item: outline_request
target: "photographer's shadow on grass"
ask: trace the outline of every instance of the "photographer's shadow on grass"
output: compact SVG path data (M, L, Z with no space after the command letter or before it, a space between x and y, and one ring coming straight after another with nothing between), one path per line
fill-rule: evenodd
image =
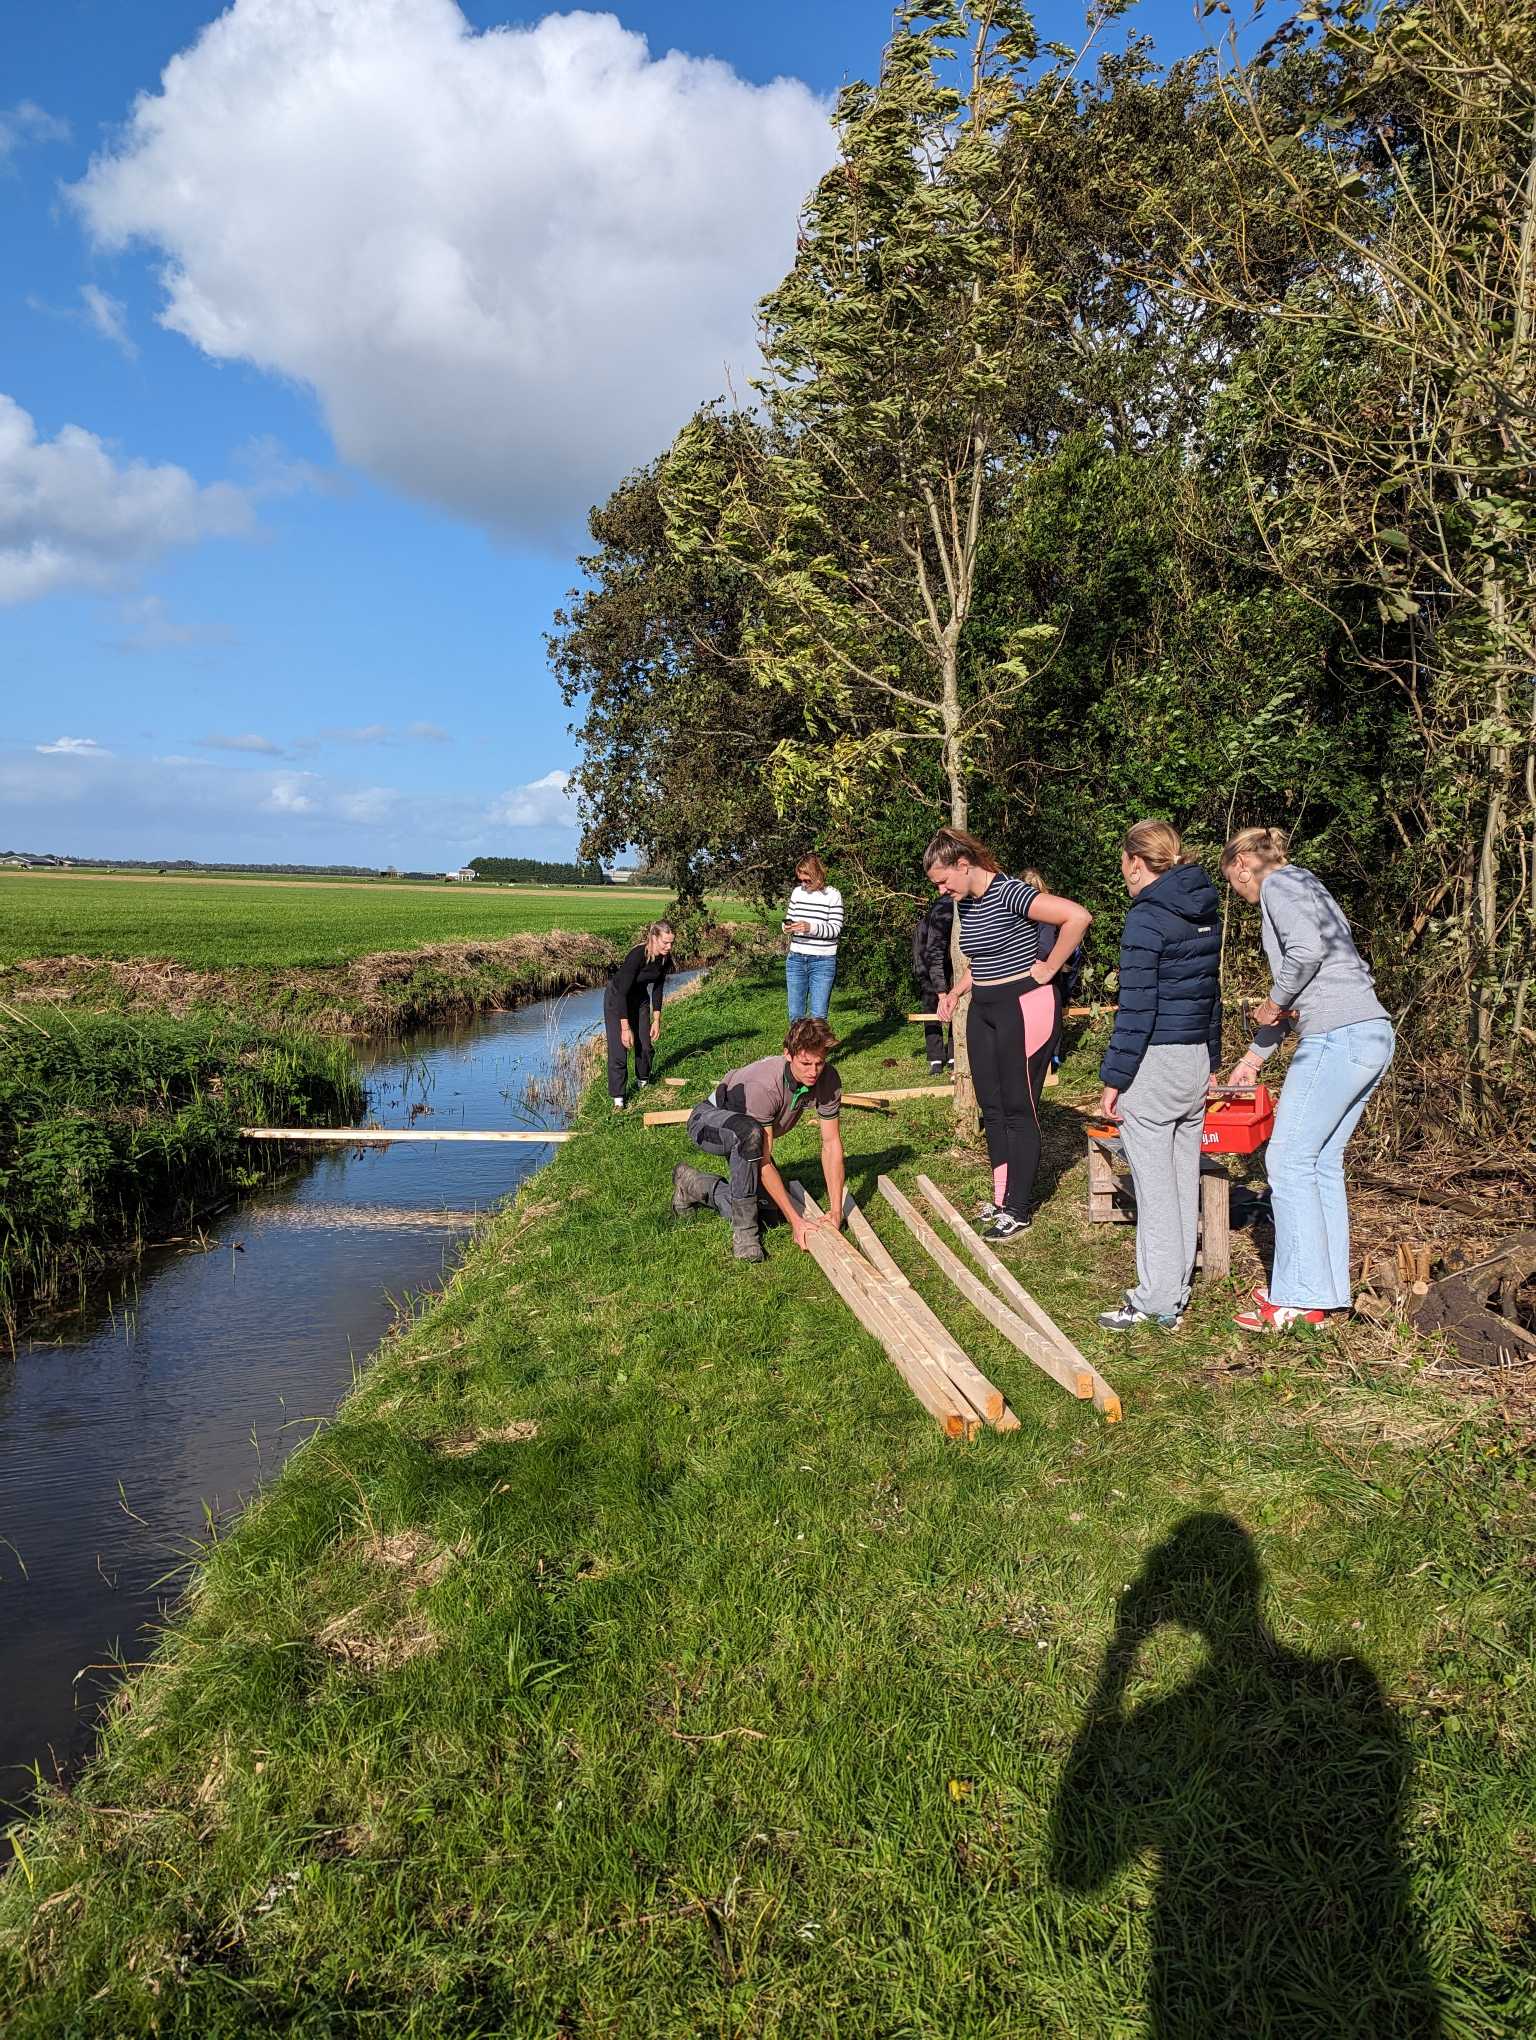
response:
M1401 1844L1410 1763L1401 1732L1371 1670L1355 1658L1310 1657L1285 1648L1266 1628L1261 1609L1263 1576L1253 1540L1233 1518L1209 1513L1188 1517L1151 1553L1125 1596L1092 1701L1064 1772L1053 1816L1051 1872L1059 1886L1076 1893L1098 1892L1145 1852L1155 1857L1158 1878L1145 1997L1150 2040L1310 2040L1310 2036L1442 2040L1439 2000L1425 1960ZM1132 1705L1128 1694L1141 1654L1164 1624L1192 1633L1204 1645L1205 1662L1175 1690Z

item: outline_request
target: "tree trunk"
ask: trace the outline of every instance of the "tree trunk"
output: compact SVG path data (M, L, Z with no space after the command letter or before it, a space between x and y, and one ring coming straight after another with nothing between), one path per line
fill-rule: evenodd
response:
M962 741L959 727L958 656L956 643L948 640L942 648L941 699L944 732L943 759L949 789L951 827L964 830L968 823L968 805ZM953 1017L954 1089L953 1114L956 1131L963 1139L973 1140L979 1131L980 1121L969 1063L966 1024L970 1000L968 995L959 1002ZM953 980L957 983L967 963L959 945L960 923L957 910L952 923L950 950Z

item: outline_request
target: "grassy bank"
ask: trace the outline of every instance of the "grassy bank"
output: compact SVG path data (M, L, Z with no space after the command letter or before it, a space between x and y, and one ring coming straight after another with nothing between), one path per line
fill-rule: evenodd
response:
M629 941L638 927L663 909L665 894L638 896L623 889L392 885L378 882L229 879L133 879L22 874L0 874L0 966L31 958L87 958L134 962L149 957L203 972L242 968L277 971L333 967L368 955L438 944L494 944L514 936L540 936L558 930Z
M328 965L199 969L149 957L127 960L74 957L28 959L0 971L0 1010L70 1007L134 1013L186 1014L235 1011L323 1034L401 1034L421 1025L467 1017L600 983L623 952L606 936L558 931L477 943L432 943L405 950L376 952Z
M381 888L202 880L140 883L0 876L0 1012L64 1005L132 1013L231 1011L324 1034L391 1034L600 984L660 902L621 893L503 889L475 896L472 888L406 889L381 901ZM718 929L686 962L707 961L735 938Z
M1021 1431L950 1446L781 1231L763 1268L732 1265L719 1221L665 1215L683 1135L609 1117L589 1100L587 1129L476 1242L445 1295L383 1350L353 1398L213 1550L153 1666L126 1691L97 1763L73 1793L50 1795L0 1893L9 2026L16 2034L1021 2035L1511 2035L1532 2030L1535 1695L1530 1455L1492 1414L1448 1401L1386 1342L1280 1342L1256 1356L1227 1328L1233 1292L1204 1292L1183 1334L1115 1342L1092 1323L1128 1273L1127 1235L1085 1225L1077 1120L1052 1115L1042 1214L1015 1264L1121 1391L1126 1421L1109 1429L946 1298L943 1312L1019 1411ZM973 1194L981 1171L950 1148L942 1109L916 1103L893 1119L848 1115L852 1185L904 1267L941 1298L872 1191L879 1170ZM735 982L680 1005L663 1039L664 1066L698 1086L778 1038L777 985ZM836 1008L858 1083L914 1077L913 1033ZM812 1128L785 1148L816 1185Z
M35 1009L0 1022L0 1324L12 1330L23 1308L65 1301L92 1274L139 1243L171 1233L222 1195L277 1164L238 1139L242 1122L347 1123L362 1109L362 1087L349 1050L295 1032L277 1037L229 1016L185 1020Z

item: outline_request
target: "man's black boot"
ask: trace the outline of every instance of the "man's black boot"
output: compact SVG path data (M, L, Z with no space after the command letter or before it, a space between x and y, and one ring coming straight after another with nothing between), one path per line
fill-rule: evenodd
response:
M683 1163L674 1168L672 1210L675 1217L681 1218L694 1209L713 1205L716 1191L721 1186L721 1178Z
M765 1258L760 1235L757 1198L731 1199L731 1220L733 1256L738 1261L762 1262Z

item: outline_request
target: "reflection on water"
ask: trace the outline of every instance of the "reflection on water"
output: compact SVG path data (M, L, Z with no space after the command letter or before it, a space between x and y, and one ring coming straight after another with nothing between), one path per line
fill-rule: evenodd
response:
M175 1572L206 1528L204 1509L224 1517L330 1412L393 1319L395 1299L440 1284L466 1228L547 1161L555 1150L535 1144L417 1144L361 1150L323 1149L291 1180L226 1213L210 1226L206 1246L166 1249L145 1259L131 1291L19 1348L14 1366L0 1365L0 1805L22 1801L34 1762L49 1776L85 1752L114 1652L131 1661L145 1655L149 1624L176 1588ZM383 1125L487 1129L530 1124L518 1102L527 1079L543 1070L557 1045L600 1025L602 992L588 992L416 1036L367 1055L370 1118Z

